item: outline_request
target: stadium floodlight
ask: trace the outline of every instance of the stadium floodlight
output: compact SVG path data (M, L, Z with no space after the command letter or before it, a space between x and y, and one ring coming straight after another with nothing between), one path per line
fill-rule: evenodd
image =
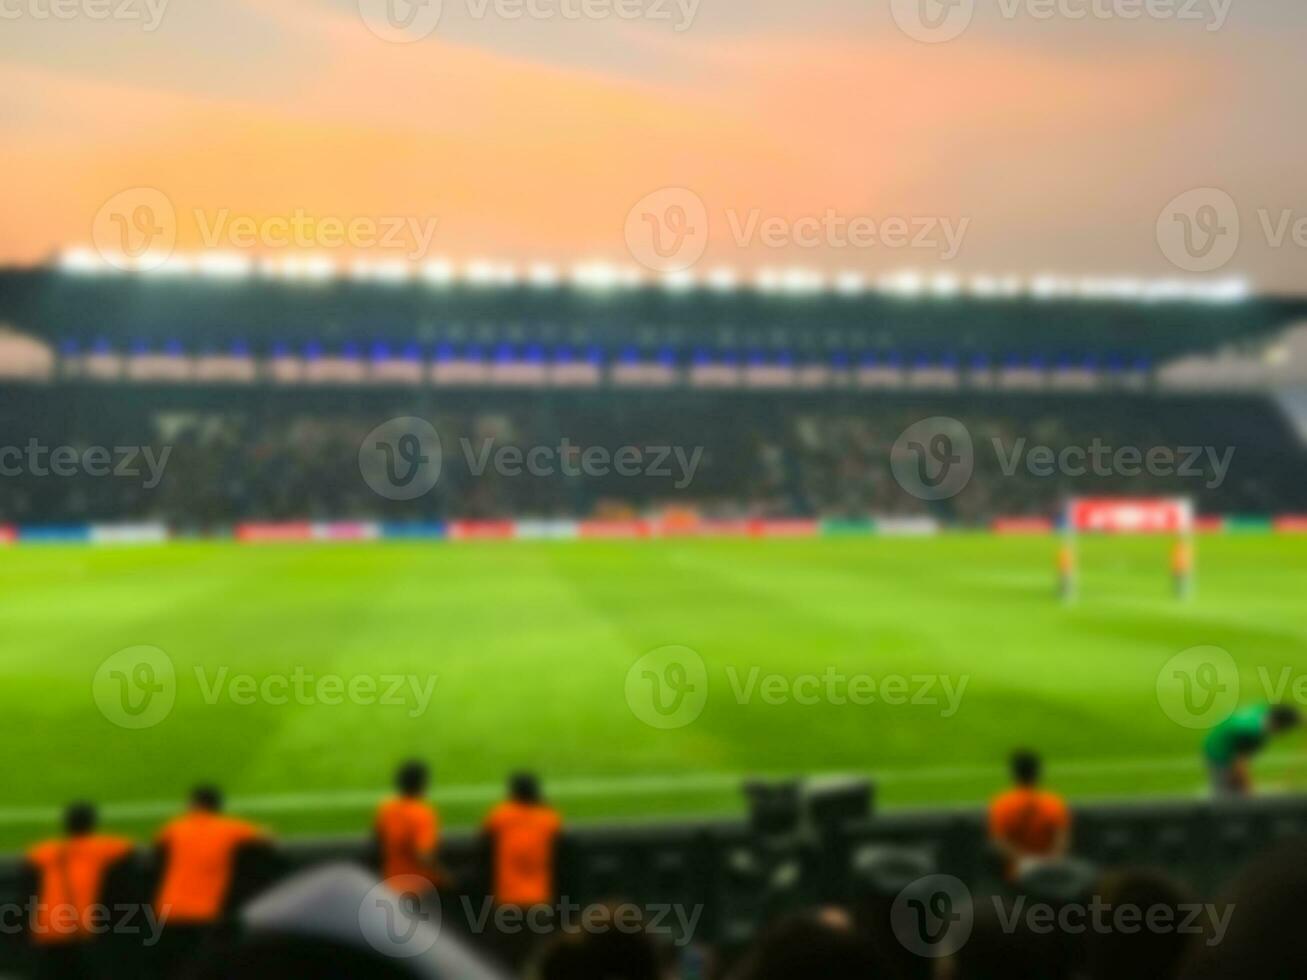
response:
M390 260L372 261L358 258L350 267L350 277L355 280L394 284L406 282L410 277L413 269L403 260Z
M1252 293L1251 284L1244 278L1230 278L1209 283L1203 284L1201 298L1208 302L1221 303L1241 302L1247 300Z
M842 295L850 296L859 295L866 290L866 279L861 273L845 271L837 275L834 282L835 291Z
M1218 288L1218 299L1223 302L1239 302L1246 301L1252 294L1253 290L1250 282L1243 278L1232 278L1222 282Z
M931 277L929 284L930 293L934 296L942 298L951 298L961 293L961 281L957 276L947 273L940 273Z
M973 296L984 299L1011 298L1020 296L1024 290L1024 285L1019 276L998 276L983 273L972 276L966 286L967 291Z
M662 287L670 292L680 293L689 291L695 288L697 281L693 272L689 270L677 270L664 273L660 280Z
M929 275L908 269L881 276L874 286L880 293L904 298L930 297L950 298L963 293L982 299L1010 299L1025 295L1037 300L1117 301L1153 304L1167 302L1230 304L1246 301L1252 294L1251 284L1241 276L1213 280L1169 279L1147 280L1126 276L1069 276L1046 272L1024 281L1015 275L975 274L965 281L950 272ZM109 255L83 246L62 250L55 261L59 272L81 275L132 273L155 278L193 274L211 278L240 279L254 274L291 281L323 282L340 274L333 260L320 255L284 255L256 260L236 252L203 252L192 256L148 252L137 256ZM855 296L867 291L868 283L863 274L845 270L829 280L819 271L795 267L786 269L762 268L754 277L752 287L763 294L813 295L829 288L840 295ZM434 259L417 266L398 259L372 261L360 258L349 265L348 276L359 281L404 283L418 276L432 285L448 286L458 278L455 266L447 259ZM564 279L556 267L543 261L530 264L521 279L513 263L476 259L463 266L463 279L472 286L513 286L524 280L537 288L555 288ZM638 268L595 261L581 263L571 268L568 279L576 288L603 291L619 288L639 288L647 280ZM668 291L683 292L703 286L721 294L735 292L741 284L735 270L718 266L700 279L691 269L664 273L658 280Z
M517 272L511 263L494 262L489 260L477 259L467 263L464 269L464 279L470 285L479 287L500 286L509 286L517 284L518 280Z
M1029 287L1029 293L1032 298L1039 300L1049 300L1062 298L1075 293L1075 285L1071 280L1064 276L1048 273L1043 273L1032 278Z
M1185 283L1177 279L1153 280L1146 286L1144 298L1151 302L1177 301L1185 298L1188 291Z
M63 272L74 274L95 274L105 271L108 264L99 254L90 249L81 247L64 250L57 259L57 266Z
M763 293L784 293L790 295L801 295L817 293L823 290L825 283L823 275L817 271L796 267L780 270L765 268L760 270L755 279L756 288Z
M612 288L616 282L617 276L616 271L613 267L600 262L585 262L574 265L570 270L569 277L571 284L579 288L600 290Z
M570 271L570 281L576 288L599 291L607 291L623 286L628 286L631 282L629 270L613 264L599 261L577 263Z
M259 265L260 274L269 278L278 278L294 282L325 282L335 277L337 273L336 265L331 259L324 256L308 255L289 255L279 258L265 258Z
M557 286L560 280L560 274L556 267L547 263L537 262L531 264L527 271L527 281L533 286L540 288L553 288Z
M154 253L147 252L133 260L134 271L146 277L159 278L192 274L196 268L195 261L186 256L174 254Z
M925 291L926 281L920 273L914 270L904 270L882 277L878 283L878 289L883 293L908 298L918 297Z
M1070 284L1070 291L1073 296L1082 299L1101 299L1109 297L1107 281L1096 277L1081 277Z
M717 267L709 272L705 278L706 285L715 292L724 293L734 292L738 287L738 280L736 272L728 267Z
M470 285L479 286L485 286L493 284L495 278L493 265L489 262L484 260L474 260L466 265L464 272L464 278Z
M433 259L423 264L421 268L421 276L427 282L435 285L444 286L450 285L454 279L455 273L453 264L446 259Z
M1117 277L1109 280L1106 287L1107 294L1114 298L1134 301L1142 297L1143 285L1140 281L1126 277Z
M1018 297L1024 292L1025 286L1022 280L1019 276L1009 275L998 278L997 282L998 294L1003 297L1009 298Z
M1093 300L1122 300L1131 301L1140 299L1143 294L1143 283L1137 280L1121 277L1083 277L1075 283L1075 295L1079 298Z
M201 276L222 279L241 279L249 277L254 269L254 261L248 256L232 252L207 252L196 257L195 269Z
M815 270L796 267L792 267L782 271L780 278L780 287L783 292L792 295L807 295L821 292L825 288L826 282L823 274Z

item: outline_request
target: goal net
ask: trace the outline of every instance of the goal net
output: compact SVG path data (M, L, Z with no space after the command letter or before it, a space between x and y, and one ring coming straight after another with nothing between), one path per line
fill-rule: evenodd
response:
M1063 532L1058 564L1061 595L1066 600L1074 600L1079 592L1080 564L1080 539L1084 536L1141 535L1163 536L1171 538L1170 569L1173 589L1179 598L1189 598L1193 595L1195 562L1194 547L1194 506L1189 498L1072 498L1067 503L1062 524Z

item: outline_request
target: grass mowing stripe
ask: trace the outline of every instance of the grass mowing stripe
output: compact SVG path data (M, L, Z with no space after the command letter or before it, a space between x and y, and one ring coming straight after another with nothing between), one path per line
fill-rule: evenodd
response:
M1267 698L1265 676L1293 697L1307 672L1307 626L1300 597L1307 537L1216 537L1200 542L1200 588L1190 604L1170 598L1166 552L1154 539L1087 542L1084 597L1070 608L1056 601L1053 586L1055 539L974 535L918 539L505 543L286 546L252 550L221 542L179 543L160 549L13 548L4 552L0 613L0 693L10 764L0 804L0 848L25 844L28 828L11 822L53 815L52 800L146 801L147 813L171 813L196 782L212 781L264 811L280 833L357 833L360 815L397 763L412 755L432 762L451 826L474 823L508 772L532 768L567 801L569 820L665 819L740 812L739 773L867 772L880 777L879 805L894 809L984 801L1004 781L1003 761L1015 746L1034 746L1048 759L1050 782L1075 799L1201 793L1200 731L1184 729L1165 715L1156 693L1158 673L1181 649L1209 644L1228 650L1241 672L1241 704ZM105 656L137 643L161 647L176 663L177 697L165 721L144 730L121 729L96 708L91 681ZM628 671L644 653L668 643L693 647L705 662L710 686L704 711L685 727L655 731L634 714L624 692ZM208 697L218 676L262 686L298 668L338 683L384 676L438 677L430 696L396 703L329 700L326 688L303 701L245 697L231 684ZM891 699L885 681L920 676L952 679L958 699L937 704ZM808 702L796 696L829 673L875 681L873 700L854 703L834 691ZM1079 773L1074 760L1113 756L1165 763L1108 762ZM589 779L597 773L634 777L623 785ZM1307 773L1284 766L1285 779L1303 786ZM780 682L781 699L767 697L767 681Z

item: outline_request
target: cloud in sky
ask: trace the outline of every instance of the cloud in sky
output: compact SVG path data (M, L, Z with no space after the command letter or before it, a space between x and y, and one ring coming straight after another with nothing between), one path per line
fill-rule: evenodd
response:
M0 191L0 261L32 261L65 244L84 242L102 202L127 187L157 186L176 204L183 248L202 244L194 212L271 217L300 209L322 217L436 217L435 251L455 257L622 258L626 212L646 193L663 186L691 187L706 203L712 228L707 260L748 267L788 262L872 270L930 263L935 257L882 249L741 247L730 231L751 214L791 219L828 213L874 218L936 216L970 221L967 243L954 263L961 270L1169 272L1152 233L1158 211L1182 189L1213 184L1227 188L1247 209L1307 206L1293 195L1303 139L1290 125L1292 45L1261 23L1231 21L1214 34L1179 24L1041 24L981 18L973 32L948 44L922 45L899 33L881 6L835 0L828 8L704 0L689 31L651 22L476 19L464 0L446 0L440 29L418 44L387 44L368 31L350 0L236 0L188 5L175 0L153 34L122 23L14 21L0 46L0 141L6 150L6 183ZM1291 283L1304 257L1253 242L1239 254L1239 268L1272 285Z

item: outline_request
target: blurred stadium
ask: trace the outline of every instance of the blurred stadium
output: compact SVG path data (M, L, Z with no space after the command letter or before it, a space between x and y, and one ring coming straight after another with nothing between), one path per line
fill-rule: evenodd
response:
M1047 752L1058 787L1082 806L1172 796L1190 808L1208 792L1194 728L1177 724L1157 680L1179 651L1210 644L1236 653L1246 691L1303 669L1301 570L1307 557L1307 334L1298 326L1307 304L1238 286L1121 281L765 278L754 283L636 280L613 268L545 281L416 267L297 276L271 265L176 259L146 275L75 253L52 265L0 274L1 445L11 446L1 504L10 678L4 698L12 760L0 832L16 848L56 817L58 801L89 795L117 828L146 836L199 776L224 785L239 810L285 835L357 834L377 803L377 775L400 758L433 756L439 776L433 795L451 826L475 825L511 769L536 769L573 824L668 820L664 860L685 860L673 826L741 813L746 780L843 779L856 816L875 798L876 830L945 845L961 832L891 815L898 807L978 804L993 794L1001 760L1017 744ZM1196 589L1176 597L1170 534L1077 535L1074 596L1058 592L1069 500L1182 501L1196 552ZM1303 789L1301 761L1281 747L1258 763L1264 791ZM660 716L637 668L658 656L657 677L693 702L687 714ZM926 466L942 433L965 478L939 491ZM1193 818L1165 809L1187 866ZM592 853L585 892L617 894ZM721 937L742 928L730 903L714 908ZM1122 857L1159 844L1098 843ZM1036 445L1065 465L1033 466ZM1116 819L1148 826L1153 810ZM911 450L903 435L930 426Z
M818 5L766 0L0 0L0 639L5 750L0 808L0 980L404 980L1270 980L1304 975L1299 923L1307 892L1307 220L1297 168L1307 137L1295 126L1307 6L1207 0L830 0Z

